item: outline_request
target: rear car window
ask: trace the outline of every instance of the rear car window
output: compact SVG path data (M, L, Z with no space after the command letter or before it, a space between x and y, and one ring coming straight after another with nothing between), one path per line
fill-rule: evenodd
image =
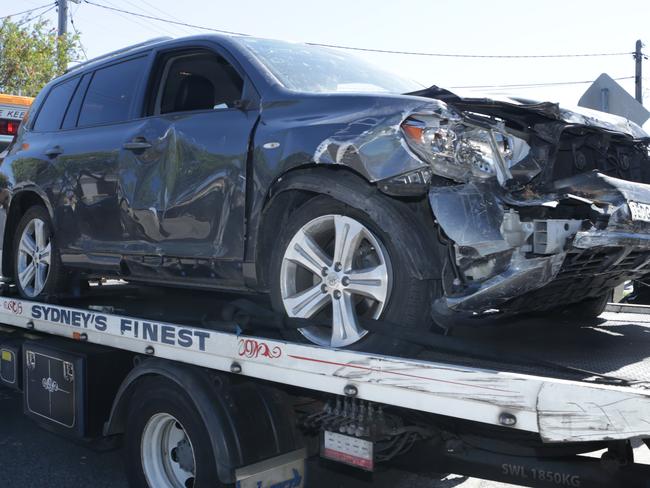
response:
M99 124L114 123L128 120L130 114L133 101L141 76L146 70L146 58L144 56L99 69L95 72L89 86L80 111L78 126L86 126Z
M33 131L49 131L58 130L61 126L62 121L71 98L74 93L80 78L76 77L54 86L50 91L42 105L39 111L33 127Z
M87 73L82 76L80 81L67 109L61 128L66 129L74 128L76 126L79 113L82 102L92 75L92 73Z

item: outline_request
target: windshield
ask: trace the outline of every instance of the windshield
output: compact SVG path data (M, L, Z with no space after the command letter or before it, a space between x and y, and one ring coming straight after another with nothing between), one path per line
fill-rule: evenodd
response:
M282 41L250 38L239 38L240 42L248 48L286 88L294 91L314 93L369 92L379 92L399 94L416 91L424 88L420 84L383 70L349 53L317 46Z

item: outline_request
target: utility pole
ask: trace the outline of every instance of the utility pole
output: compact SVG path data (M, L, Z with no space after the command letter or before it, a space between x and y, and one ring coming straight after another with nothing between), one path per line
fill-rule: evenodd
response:
M641 104L643 104L642 79L642 63L643 57L642 50L643 44L641 40L637 40L636 43L634 56L635 60L635 97L637 101Z
M68 7L68 3L67 0L57 0L58 10L58 35L63 36L67 34Z

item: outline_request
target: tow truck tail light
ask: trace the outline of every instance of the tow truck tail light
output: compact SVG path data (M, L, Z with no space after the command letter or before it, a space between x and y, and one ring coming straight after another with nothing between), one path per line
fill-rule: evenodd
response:
M20 121L0 119L0 135L7 135L14 136L17 134L19 125L20 125Z

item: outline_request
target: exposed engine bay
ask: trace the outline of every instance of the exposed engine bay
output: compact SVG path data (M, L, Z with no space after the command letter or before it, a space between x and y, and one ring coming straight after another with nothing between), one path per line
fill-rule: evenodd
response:
M422 176L430 181L428 199L437 222L454 254L443 270L444 296L436 302L435 310L477 313L495 309L508 312L547 310L563 305L601 298L624 281L641 277L650 271L650 184L649 136L638 127L625 119L586 110L580 113L562 109L555 104L513 100L473 99L461 98L443 89L433 87L416 94L441 100L462 113L462 118L455 115L431 118L412 116L402 125L411 149L422 156L419 144L432 144L437 151L428 151L431 174ZM455 181L439 184L438 176ZM466 156L464 144L475 150ZM472 133L468 143L463 141L466 133ZM458 165L458 160L472 163Z

